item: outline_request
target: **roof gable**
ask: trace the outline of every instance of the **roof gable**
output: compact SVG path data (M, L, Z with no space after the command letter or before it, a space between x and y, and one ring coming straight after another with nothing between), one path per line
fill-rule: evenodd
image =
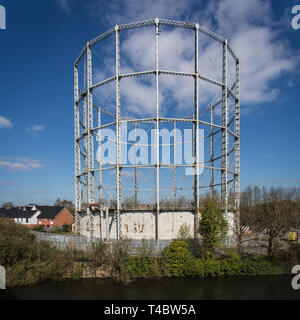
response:
M37 206L38 211L42 212L38 216L37 218L40 219L53 219L65 208L62 206Z

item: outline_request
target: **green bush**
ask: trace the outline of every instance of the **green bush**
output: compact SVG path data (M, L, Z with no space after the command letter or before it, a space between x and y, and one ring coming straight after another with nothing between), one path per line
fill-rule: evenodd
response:
M38 242L28 228L6 219L0 219L0 264L4 266L7 271L7 287L33 284L41 281L50 280L61 280L65 278L78 278L78 268L75 268L74 260L74 255L72 250L61 251L45 241Z
M16 224L12 221L4 219L0 219L0 265L7 267L17 263L23 260L30 262L34 260L36 256L35 243L35 238L29 231L26 227Z
M163 262L165 266L167 273L168 274L172 276L184 276L184 267L186 264L191 258L191 254L189 250L188 245L185 241L179 240L173 240L170 245L163 250L162 255Z
M148 277L150 273L152 261L151 261L150 257L141 256L139 257L131 257L128 262L128 271L131 278L142 277Z
M41 225L36 225L38 226L34 226L33 229L34 231L41 232L46 232L45 228Z
M64 224L62 227L62 231L66 233L68 233L72 231L72 225L68 224Z
M212 198L208 198L203 201L201 213L201 218L199 226L199 231L202 237L204 246L205 249L210 252L213 252L215 248L221 244L225 237L227 232L228 226L221 209L218 204L216 200Z

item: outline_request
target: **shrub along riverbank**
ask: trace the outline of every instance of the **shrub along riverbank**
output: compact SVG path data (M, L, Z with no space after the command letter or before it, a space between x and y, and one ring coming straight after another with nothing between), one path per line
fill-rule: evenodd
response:
M145 245L140 248L137 256L129 256L128 251L129 241L123 241L118 244L111 245L104 243L98 243L88 251L79 251L71 248L62 251L45 242L38 242L27 228L5 219L0 219L0 264L6 268L8 287L34 284L42 281L72 279L78 279L90 277L111 277L119 281L126 283L138 277L154 278L167 277L201 277L247 275L271 275L290 274L292 265L300 262L299 245L291 247L289 251L270 257L255 255L239 255L235 253L228 256L220 257L196 247L191 239L175 240L158 255L154 255L151 247Z

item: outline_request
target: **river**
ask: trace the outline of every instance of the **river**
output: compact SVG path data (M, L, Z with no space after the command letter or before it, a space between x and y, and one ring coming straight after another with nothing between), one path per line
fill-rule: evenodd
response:
M186 278L180 279L163 279L155 280L139 279L127 285L121 284L109 279L87 279L75 281L53 282L47 282L25 287L20 287L4 290L0 290L0 299L95 299L120 300L155 299L159 300L164 299L189 299L193 300L238 299L300 299L300 290L294 290L291 286L291 276L251 276L247 277L220 277L205 279L190 279Z

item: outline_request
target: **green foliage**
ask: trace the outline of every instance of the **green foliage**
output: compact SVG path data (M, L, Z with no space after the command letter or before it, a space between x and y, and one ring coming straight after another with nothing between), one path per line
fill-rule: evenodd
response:
M44 241L38 242L28 228L7 219L0 219L0 264L6 268L7 272L7 284L9 287L17 285L26 285L48 280L61 280L65 278L78 278L80 271L74 267L74 256L72 250L61 251Z
M173 240L170 245L163 250L162 255L163 261L166 267L167 272L172 276L184 276L184 267L190 258L191 260L191 254L189 250L188 245L185 241L179 240Z
M217 261L213 256L204 256L198 259L196 258L191 259L188 264L184 268L184 272L185 276L198 277L229 276L256 275L271 275L288 274L290 271L290 267L285 263L281 260L271 260L266 257L256 256L241 256L236 254L228 258Z
M19 285L27 285L49 280L80 279L84 271L88 271L88 276L97 277L97 270L105 270L106 274L125 284L138 277L157 278L165 276L180 277L203 277L249 275L268 275L290 273L291 264L297 262L291 256L299 257L299 245L291 247L286 256L271 257L232 254L222 259L216 259L213 254L207 251L198 258L192 255L190 241L182 240L174 240L164 249L160 255L155 255L151 244L145 242L137 251L137 256L130 256L128 252L128 241L123 240L116 244L98 243L92 246L90 251L81 251L70 248L62 251L43 241L37 242L35 238L26 227L16 224L11 220L0 219L0 264L5 266L7 271L7 283L8 287Z
M30 262L34 259L36 255L36 251L34 249L34 235L30 234L27 228L21 225L16 224L12 221L7 219L0 219L0 265L6 266L10 266L20 261L25 260Z
M137 257L131 257L128 262L128 271L131 278L141 277L145 277L149 276L152 262L150 257L143 256L139 256Z
M199 226L199 231L201 235L203 240L204 248L208 251L212 251L219 246L226 235L227 231L227 223L223 216L222 210L220 208L216 200L212 198L208 198L203 201L203 207L201 211L201 218Z
M68 233L72 231L72 225L68 224L64 224L62 227L62 229L64 233Z
M118 280L124 283L128 283L130 279L128 271L129 256L128 251L128 241L124 240L112 246L112 253L110 263L113 276Z
M108 260L109 260L109 254L108 249L109 249L107 244L102 242L99 242L92 246L92 258L95 265L96 266L104 266L106 265Z
M43 226L39 225L35 226L34 226L32 230L39 232L46 232L45 228Z

